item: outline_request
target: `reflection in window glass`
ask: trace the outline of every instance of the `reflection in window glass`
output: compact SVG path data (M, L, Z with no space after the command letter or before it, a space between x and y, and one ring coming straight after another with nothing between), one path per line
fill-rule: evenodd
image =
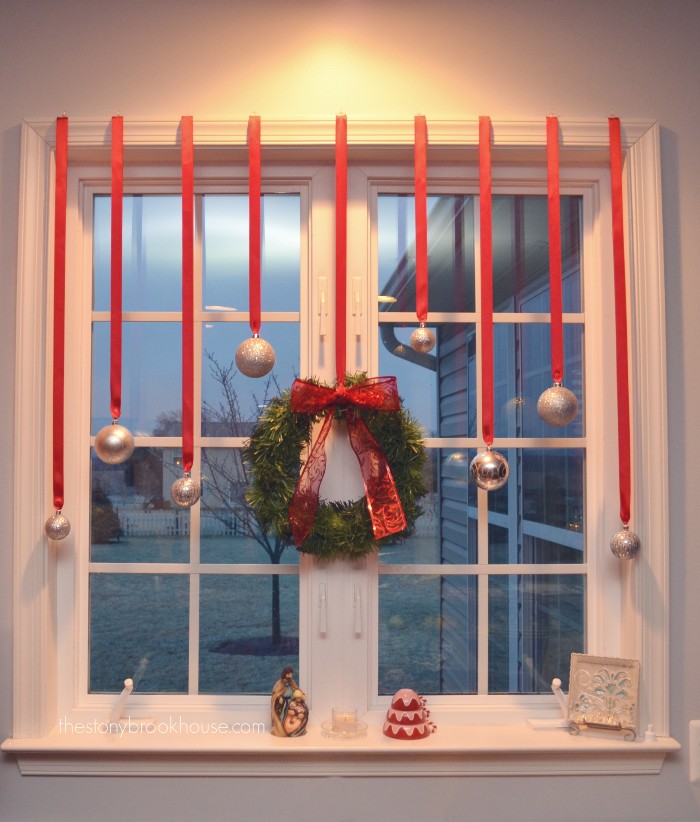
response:
M527 195L499 195L493 197L493 254L494 310L498 312L520 311L535 312L549 311L549 254L547 197ZM565 312L578 312L582 311L580 264L582 210L582 198L578 196L561 196L562 271L563 279L563 308Z
M423 694L458 693L476 693L477 615L476 577L421 575L390 575L379 577L379 694L391 694L405 686Z
M489 583L489 693L551 693L551 680L556 677L562 680L564 691L568 690L568 677L571 652L585 652L584 608L585 578L578 575L555 575L507 576L490 576Z
M120 422L135 435L161 435L162 428L167 427L169 436L180 435L182 396L181 327L180 323L166 322L128 322L123 325L122 373L122 415ZM92 373L92 430L93 434L112 421L110 410L110 324L106 322L94 322L93 328Z
M285 575L202 575L200 605L200 654L199 693L234 693L267 694L285 666L291 665L298 670L299 637L298 618L298 577Z
M182 209L180 195L125 195L123 202L123 310L128 311L179 311L181 306L181 251ZM110 195L99 195L94 197L93 256L94 283L93 302L95 311L110 311L111 199Z
M186 693L188 688L188 577L180 574L109 574L91 573L89 585L90 606L89 671L89 691L94 692L122 692L125 677L133 678L136 692Z
M205 194L203 198L203 308L212 306L211 310L249 311L249 272L248 195L231 195ZM261 263L261 302L263 311L300 311L300 217L301 202L299 194L266 194L262 196L261 211L262 254Z
M489 563L522 563L539 562L582 563L584 559L584 500L585 478L583 449L508 449L503 452L509 462L510 476L508 483L500 489L488 493L489 519ZM557 559L543 559L547 555ZM558 545L556 552L551 548Z
M428 196L429 305L432 312L474 311L474 209L472 196ZM397 194L380 194L378 198L378 260L380 307L381 311L415 311L415 203L413 195Z
M204 448L202 452L202 488L200 522L200 543L201 561L207 563L260 563L265 564L298 563L298 553L294 547L262 529L245 497L249 482L248 469L242 458L242 449L216 448Z
M564 385L576 394L579 405L578 415L570 424L557 429L544 423L537 412L537 402L542 392L553 385L551 369L550 324L532 323L512 324L498 323L494 327L494 374L495 436L550 437L580 437L584 435L583 362L583 326L579 324L564 324Z
M189 557L190 510L178 507L170 500L170 489L174 480L182 475L180 448L136 448L129 460L116 466L103 463L91 450L91 497L90 530L91 544L90 557L92 562L187 562Z

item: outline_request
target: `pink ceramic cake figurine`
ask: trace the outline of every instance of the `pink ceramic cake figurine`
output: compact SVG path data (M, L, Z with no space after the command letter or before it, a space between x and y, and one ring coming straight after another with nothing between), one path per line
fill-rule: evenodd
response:
M408 740L425 738L436 730L435 724L428 718L430 713L426 706L426 699L410 689L401 689L393 696L391 706L387 712L387 718L383 727L383 733L390 738Z

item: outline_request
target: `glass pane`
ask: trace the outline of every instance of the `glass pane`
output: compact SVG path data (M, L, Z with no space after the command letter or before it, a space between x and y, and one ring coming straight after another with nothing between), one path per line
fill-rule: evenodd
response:
M493 257L494 309L498 311L549 312L549 251L547 197L527 195L493 196ZM582 311L580 264L582 201L581 196L561 196L561 212L563 307L565 312L578 312Z
M251 336L249 325L240 323L208 323L204 325L203 336L202 435L207 436L238 436L249 437L253 431L261 410L271 399L290 387L299 373L300 351L300 323L264 323L260 336L269 342L275 350L275 364L271 372L263 378L253 379L242 374L236 369L235 352L240 343Z
M89 687L91 692L121 692L126 677L134 679L136 692L186 693L188 688L188 652L189 580L183 575L133 574L107 574L91 573L90 578L90 616Z
M181 237L182 223L181 200L180 195L126 195L123 202L123 310L128 311L179 311L181 306ZM94 310L110 311L111 199L110 195L99 195L94 197L94 224L93 228Z
M428 196L429 307L434 312L474 311L474 267L473 200L471 196L440 196ZM397 194L381 194L378 198L378 254L380 311L415 311L415 203L413 195Z
M494 325L494 362L495 436L548 437L580 437L584 435L583 360L583 325L567 323L564 327L564 386L576 395L579 406L578 414L572 422L562 427L554 427L543 422L537 411L537 403L542 392L553 385L551 370L550 324L499 324Z
M488 493L489 525L489 563L532 563L537 562L582 563L585 558L584 513L585 466L583 449L508 449L503 452L509 462L510 476L508 483L500 489Z
M201 575L200 627L200 660L199 687L200 693L233 693L268 694L285 666L291 665L298 671L299 636L298 619L299 580L297 576L279 575L245 576Z
M385 575L379 578L379 694L392 694L400 688L411 688L422 694L461 693L476 693L477 672L477 577L421 575Z
M245 498L248 481L247 469L242 460L241 449L207 448L202 450L202 475L203 481L201 503L201 561L208 563L298 563L298 553L294 547L263 531Z
M213 195L203 195L203 306L212 310L249 311L249 274L248 195ZM261 213L262 250L261 269L261 302L263 311L300 311L300 248L301 200L298 194L266 194L262 196Z
M567 692L571 652L585 652L585 577L577 575L548 575L514 576L494 576L489 579L489 693L551 693L551 680L556 677L561 678L563 690Z
M410 347L410 335L417 324L380 323L379 328L380 339L379 352L379 374L396 376L400 394L408 411L422 424L426 436L437 437L476 436L476 373L474 324L434 324L430 326L436 336L436 346L430 353L420 354Z
M92 562L186 562L189 558L190 510L176 507L170 498L170 488L175 479L182 475L180 448L136 448L128 461L118 465L109 465L101 461L92 449L91 456L91 544L90 557Z
M473 563L477 561L476 526L476 514L477 495L476 486L469 481L469 464L477 451L464 449L440 449L428 448L423 480L429 492L420 502L423 514L416 522L414 532L408 538L382 546L379 557L381 563L389 564L462 563Z
M181 323L159 322L130 322L123 325L122 378L122 416L119 422L136 435L162 435L163 428L167 428L169 436L179 436L181 431L181 407L182 403L181 374L182 370L181 351ZM92 374L92 434L111 422L110 403L110 323L96 322L93 327Z

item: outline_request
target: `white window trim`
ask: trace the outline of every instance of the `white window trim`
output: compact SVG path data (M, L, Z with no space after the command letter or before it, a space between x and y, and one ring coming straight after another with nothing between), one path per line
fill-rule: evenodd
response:
M652 723L658 739L633 743L530 730L522 726L447 726L419 746L397 747L373 726L367 739L351 745L323 739L315 728L300 740L277 740L267 735L175 737L141 736L118 738L58 735L56 728L56 698L55 550L49 550L43 532L47 500L35 489L44 488L49 456L36 444L44 442L47 423L45 373L50 325L45 310L51 246L54 120L23 123L18 258L15 427L14 590L14 737L3 742L3 749L16 755L23 773L273 774L284 760L285 773L418 774L561 773L659 773L665 755L680 748L669 736L668 519L665 327L659 128L654 121L623 122L626 184L630 214L626 223L630 282L630 329L633 384L634 525L642 540L644 554L635 562L618 564L625 608L623 647L642 662L643 679L640 709L640 730ZM561 121L562 157L583 163L608 157L607 121ZM545 144L545 122L498 122L494 123L494 163L505 148L509 159L523 160ZM283 148L298 146L332 147L333 121L301 122L279 121L267 123L265 142ZM350 122L349 143L354 147L412 146L413 122ZM130 123L125 137L127 148L177 148L178 121ZM195 144L225 150L245 146L247 121L195 123ZM85 157L108 152L108 132L103 121L71 121L70 148ZM473 150L477 143L478 122L431 122L431 145Z

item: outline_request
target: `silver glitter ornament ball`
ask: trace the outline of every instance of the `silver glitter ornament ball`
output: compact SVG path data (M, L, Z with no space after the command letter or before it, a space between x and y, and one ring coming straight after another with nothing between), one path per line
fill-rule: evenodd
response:
M55 514L48 518L45 524L45 532L47 537L55 541L59 541L65 539L70 532L71 528L69 520L63 515L61 511L56 511Z
M555 427L562 427L573 421L578 413L578 401L574 393L556 382L552 387L544 391L539 398L537 405L537 410L540 417L545 423Z
M98 457L107 464L119 464L124 462L132 455L135 445L133 436L127 428L115 423L102 428L96 436L94 446Z
M413 331L410 337L410 345L417 353L428 353L435 347L436 341L434 332L421 324L420 326Z
M641 549L641 540L637 534L629 530L629 526L625 526L613 536L610 545L611 550L614 556L620 559L633 559L637 557Z
M509 466L505 457L497 451L488 448L473 459L470 465L470 475L472 480L481 488L486 491L497 490L505 485L509 476Z
M235 361L238 368L245 376L256 378L264 376L270 372L275 362L275 353L271 344L261 338L256 334L239 345L235 354Z
M187 472L183 477L175 481L171 488L171 498L179 507L188 508L192 506L198 502L200 498L200 484L189 475Z

